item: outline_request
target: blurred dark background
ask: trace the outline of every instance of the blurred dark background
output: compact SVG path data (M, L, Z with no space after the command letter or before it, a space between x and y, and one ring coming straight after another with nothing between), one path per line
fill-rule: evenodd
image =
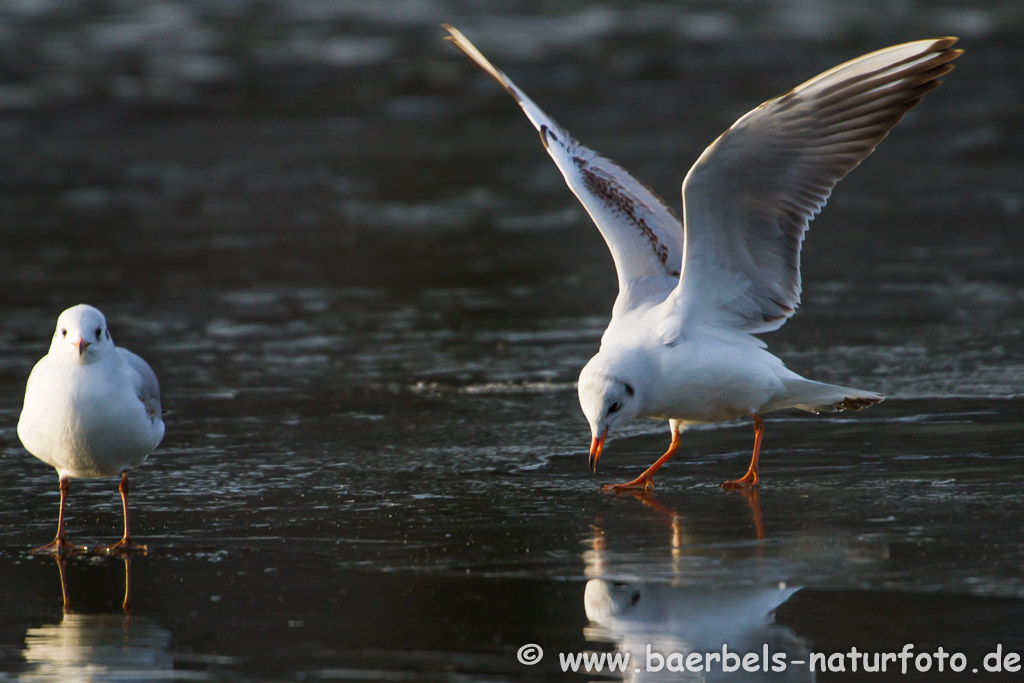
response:
M196 677L551 678L554 668L528 670L513 659L518 645L533 640L553 650L626 648L621 632L589 629L581 600L586 579L609 576L704 593L739 585L806 587L779 609L780 636L801 647L898 649L913 636L980 655L995 641L1024 648L1011 624L1022 608L1021 387L1024 376L1024 77L1024 4L1013 0L972 2L799 0L703 2L203 0L10 0L0 5L0 356L0 677L78 662L50 642L119 641L107 622L62 616L56 566L25 551L50 539L57 513L56 476L20 448L15 431L27 372L46 350L58 312L84 301L105 311L116 341L148 358L161 379L168 414L166 441L133 476L133 532L152 549L133 563L136 603L129 669L142 678L166 667ZM608 446L599 478L586 472L588 430L576 402L575 379L596 348L616 293L607 249L508 95L443 40L442 22L452 23L578 139L622 163L678 207L681 178L706 145L749 108L843 61L898 42L953 33L966 51L955 70L838 189L804 244L804 307L768 343L792 368L813 378L884 391L890 400L858 416L772 416L768 423L759 502L721 493L716 483L741 474L749 456L750 426L742 422L686 433L683 454L663 469L654 502L599 495L599 482L636 475L668 442L663 423L639 423ZM68 523L73 540L107 543L119 534L116 481L74 482ZM72 599L84 617L118 614L124 576L121 561L75 558L67 566ZM92 664L123 672L122 663L94 658ZM648 631L672 638L671 627L654 622Z

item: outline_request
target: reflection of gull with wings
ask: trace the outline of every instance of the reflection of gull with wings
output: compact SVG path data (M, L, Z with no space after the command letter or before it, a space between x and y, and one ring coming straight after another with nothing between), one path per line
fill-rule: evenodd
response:
M667 658L674 653L684 658L691 653L722 652L723 645L742 657L747 652L762 655L765 644L771 653L786 652L788 661L794 651L802 651L802 642L789 630L772 624L774 611L799 589L780 585L776 587L734 587L709 590L703 586L673 586L665 583L592 579L586 585L584 603L587 616L593 624L585 631L589 639L613 641L620 652L630 652L630 663L625 680L714 680L728 676L730 680L745 673L723 674L720 660L710 672L685 673L664 669L659 672L644 671L649 649ZM791 667L786 672L762 674L774 681L814 680L805 668Z
M640 497L643 502L667 517L670 524L669 532L670 576L658 576L657 562L637 563L625 558L633 574L620 574L609 545L608 533L599 520L594 523L591 548L583 554L586 576L593 577L587 582L584 594L585 612L591 623L584 632L588 640L614 643L618 652L629 654L629 664L623 672L624 679L631 681L658 681L760 680L769 675L772 681L814 681L806 667L789 667L783 672L723 672L720 659L710 672L681 672L663 662L661 671L647 671L648 648L666 658L672 655L676 664L692 653L721 653L724 645L734 654L756 653L762 657L764 646L771 654L784 653L787 661L800 658L807 653L805 643L790 629L774 624L774 611L800 589L781 584L764 586L746 585L730 582L727 569L714 572L713 586L696 575L687 575L688 561L688 547L692 550L680 514L646 497ZM635 575L637 567L652 568L650 575Z

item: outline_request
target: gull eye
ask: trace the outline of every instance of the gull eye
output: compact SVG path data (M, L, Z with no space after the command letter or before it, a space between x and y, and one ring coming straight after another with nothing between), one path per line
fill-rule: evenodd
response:
M67 330L66 328L62 328L61 331L61 335L62 337L66 337L67 335Z
M615 402L609 407L608 412L610 414L614 413L620 410L621 406L619 402Z
M95 332L97 341L99 341L101 337L103 331L102 327L97 327Z

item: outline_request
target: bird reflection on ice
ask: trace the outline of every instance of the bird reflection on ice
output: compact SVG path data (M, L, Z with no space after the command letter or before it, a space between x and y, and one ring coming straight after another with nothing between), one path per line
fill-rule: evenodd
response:
M160 671L170 671L173 667L173 659L168 650L171 640L171 633L148 619L116 614L79 614L71 612L64 615L60 623L29 629L26 634L24 656L30 667L22 676L22 680L102 681L117 680L150 680L160 677Z
M131 556L127 554L122 554L121 558L124 564L124 594L122 602L122 609L125 614L130 614L133 607L133 600L131 574ZM59 570L63 607L65 614L72 613L74 609L71 603L69 595L67 575L67 556L56 555L54 558Z
M583 632L589 641L613 643L619 653L629 653L629 664L621 674L626 681L702 681L729 680L814 681L814 675L804 666L788 666L785 671L722 671L721 659L713 663L710 671L683 672L654 656L651 669L647 671L648 649L664 657L672 655L675 666L692 653L722 653L724 645L733 654L757 653L762 658L765 646L769 654L784 653L787 661L806 658L807 644L789 628L774 624L774 611L800 589L780 582L762 586L739 583L726 562L718 578L688 577L688 538L681 515L648 497L640 500L668 519L670 573L637 574L637 563L629 562L630 575L619 574L615 556L607 550L610 538L599 520L594 523L591 550L583 554L589 579L584 592L584 608L590 623ZM764 537L758 501L749 499L758 540Z
M64 603L64 612L62 621L27 629L23 654L28 666L20 678L25 681L48 680L76 681L152 680L173 669L173 658L170 653L171 633L146 617L131 616L130 557L124 557L126 589L122 613L77 613L70 603L65 558L58 559Z
M785 652L787 660L796 659L795 654L804 651L804 644L792 631L772 624L773 611L799 589L784 586L758 588L752 587L686 587L642 581L629 582L592 579L586 585L584 603L587 616L592 623L584 632L589 640L614 642L618 651L630 653L630 666L625 673L625 681L675 680L698 681L729 679L752 680L770 677L774 681L806 681L814 679L804 667L790 667L784 672L722 672L721 660L714 661L710 672L682 672L670 670L692 653L721 653L724 646L741 657L748 653L756 653L760 658L766 645L769 653ZM662 671L645 671L649 647L664 658L675 656L676 660L655 659L651 661Z

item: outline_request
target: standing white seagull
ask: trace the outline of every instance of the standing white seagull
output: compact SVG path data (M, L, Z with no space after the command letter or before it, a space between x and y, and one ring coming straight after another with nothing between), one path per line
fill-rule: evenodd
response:
M64 513L70 478L119 476L124 519L124 536L119 542L95 549L100 552L145 550L146 546L135 544L130 537L127 501L129 490L126 470L142 463L159 444L164 434L159 384L150 366L139 356L114 344L104 316L98 309L81 303L60 313L48 354L34 366L27 383L24 404L18 425L18 435L25 448L33 455L58 470L61 499L57 534L53 542L34 550L61 555L86 549L69 543L64 530Z
M755 427L753 455L746 475L723 484L726 488L758 485L758 458L763 430L762 414L790 407L815 412L865 408L884 399L881 394L811 381L792 372L753 335L779 329L801 303L800 250L810 220L823 208L835 184L869 155L901 117L935 87L963 50L952 48L958 38L946 37L897 45L848 61L770 100L740 118L702 153L683 181L683 222L656 194L618 165L577 142L497 69L457 29L444 24L451 41L513 96L540 134L542 143L603 235L617 268L619 292L599 351L582 370L578 385L580 403L592 430L589 466L595 470L609 432L639 416L669 420L672 438L669 450L635 480L604 489L652 488L654 473L679 450L680 433L689 425L752 416Z

